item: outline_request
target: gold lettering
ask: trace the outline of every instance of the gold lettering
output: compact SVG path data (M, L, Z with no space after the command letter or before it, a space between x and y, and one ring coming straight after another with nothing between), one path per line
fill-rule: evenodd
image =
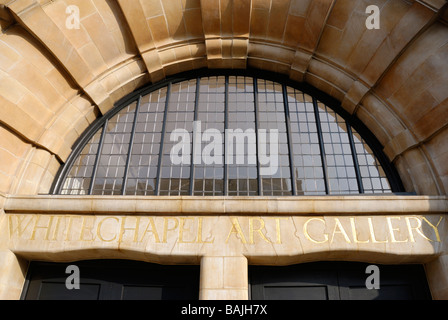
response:
M126 222L128 217L127 218L126 216L122 218L119 237L118 242L122 243L124 232L125 234L126 230L134 230L134 237L133 242L137 242L138 240L138 234L140 223L140 217L135 217L136 219L136 226L134 227L125 227Z
M97 234L100 240L106 242L110 242L114 241L117 237L117 234L115 233L114 237L110 239L106 239L103 237L101 232L103 223L108 220L114 220L118 223L119 223L119 219L116 217L109 217L105 218L98 223L97 230Z
M438 230L438 226L443 218L443 216L441 216L436 226L435 226L430 222L429 221L429 220L425 218L427 217L423 217L423 220L429 224L434 230L436 237L437 241L435 242L439 242L441 241L440 236ZM428 239L431 241L434 241L430 239Z
M146 234L147 233L151 233L154 235L155 241L156 243L160 243L159 235L158 234L154 221L152 217L148 217L149 221L144 233L143 234L140 240L140 242L142 241ZM151 229L147 229L149 228L150 225L151 227Z
M274 219L276 222L276 244L282 244L281 236L280 221L281 219L283 220L287 220L288 218L276 218L268 217L268 219Z
M373 226L372 219L373 218L368 218L369 229L371 238L372 239L372 243L387 243L388 241L387 239L383 241L376 240L376 239Z
M38 223L42 215L37 215L34 226L32 234L30 239L28 240L35 240L36 233L37 229L46 229L46 233L44 239L45 240L49 240L50 230L53 220L54 217L52 216L49 217L49 220L46 226L38 226Z
M24 232L28 227L32 221L34 217L30 217L30 218L25 226L23 228L23 222L27 217L28 216L15 215L11 215L7 218L9 218L9 230L10 236L11 238L16 231L19 237L23 237L22 236ZM17 222L17 225L15 229L13 226L13 217L15 217Z
M57 239L57 235L59 230L60 222L61 218L62 218L61 216L57 216L56 218L57 220L56 225L54 230L53 235L51 239L53 241Z
M404 240L396 240L395 236L394 231L401 231L397 228L393 228L391 219L395 219L400 220L400 217L387 217L386 219L388 224L389 230L391 237L391 241L394 243L399 243L408 242L408 239Z
M232 221L232 226L231 230L230 230L226 240L226 243L228 243L228 240L231 234L234 233L240 236L240 240L241 240L243 244L245 244L247 243L237 218L233 218Z
M254 232L257 232L263 240L264 240L269 243L271 243L265 236L262 231L262 230L265 226L265 223L263 219L261 218L249 218L249 230L250 244L254 244ZM253 221L256 220L260 222L260 226L258 229L254 229Z
M203 218L201 217L199 217L198 220L198 226L197 243L213 243L214 241L214 237L209 241L203 241L202 238L202 223Z
M353 238L355 243L368 243L370 242L369 238L368 240L359 240L357 236L357 232L355 222L355 218L351 217L353 218L350 218L351 225Z
M94 235L92 231L94 227L94 221L95 217L86 217L82 217L81 231L80 232L79 241L93 241L94 239ZM92 222L92 223L90 227L86 226L86 220L89 218ZM90 236L90 239L85 239L84 236L85 231L88 231Z
M324 240L321 241L313 239L309 234L308 229L308 224L312 221L321 221L324 225L324 230L326 225L326 224L324 219L318 218L312 218L308 220L304 223L303 230L304 233L306 238L312 242L315 243L319 244L324 243L328 241L328 236L325 232L324 235Z
M178 227L179 223L177 219L178 218L175 218L165 217L164 220L163 238L163 241L161 242L166 243L167 241L167 235L168 231L173 231ZM174 220L174 227L170 228L168 228L169 222L169 220Z
M204 218L191 216L177 217L172 216L160 217L134 216L98 216L90 215L82 216L25 214L8 215L9 237L24 237L28 240L64 241L96 241L111 242L116 241L120 243L124 241L136 243L147 239L148 234L152 235L151 241L158 243L166 243L171 240L186 244L213 244L215 240L214 231L215 226L206 224L206 231L203 230ZM337 236L336 242L344 240L349 244L368 243L374 244L385 243L404 243L420 241L441 242L444 235L440 229L444 216L382 216L344 217L340 216L330 217L308 217L303 226L303 235L310 241L316 244L333 243ZM281 245L284 237L286 228L280 221L291 219L286 217L252 217L230 217L231 226L226 237L225 244L229 243L232 233L243 244L254 244L261 242ZM386 240L377 240L378 233ZM334 225L326 224L333 218ZM163 235L158 234L163 227ZM248 230L248 239L244 236Z
M69 241L69 236L71 232L72 222L73 222L73 218L76 218L72 216L71 216L69 217L68 218L68 225L66 231L66 236L65 241Z
M180 218L179 235L178 243L195 243L196 239L195 239L191 241L185 241L183 238L183 236L184 230L189 231L191 230L186 228L185 227L185 222L186 220L190 220L194 221L194 219L189 217L185 218Z
M415 240L414 235L412 230L416 230L423 238L430 241L430 239L425 236L421 230L422 222L419 218L415 217L405 217L406 223L408 229L409 237L411 242L415 242ZM412 227L411 224L410 219L413 219L417 221L417 225L416 227Z
M338 218L335 218L336 223L334 228L333 230L332 237L330 243L332 243L333 242L335 233L341 233L344 237L347 243L351 243L350 239L344 229L341 223ZM340 231L336 231L337 227L339 230Z

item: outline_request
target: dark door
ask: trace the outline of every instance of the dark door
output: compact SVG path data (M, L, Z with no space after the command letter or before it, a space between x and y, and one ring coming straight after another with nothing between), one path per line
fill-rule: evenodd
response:
M250 266L249 271L251 287L251 299L256 300L411 300L416 299L420 300L431 299L423 265L376 265L379 269L379 289L374 288L369 290L366 286L366 280L372 273L366 273L366 269L369 264L349 262L318 262L282 267Z
M199 296L199 266L165 266L134 261L110 260L99 260L95 261L86 261L70 263L31 262L22 298L28 300L197 300ZM73 273L66 273L66 267L73 264L79 268L80 282L79 289L68 289L66 285L67 278Z

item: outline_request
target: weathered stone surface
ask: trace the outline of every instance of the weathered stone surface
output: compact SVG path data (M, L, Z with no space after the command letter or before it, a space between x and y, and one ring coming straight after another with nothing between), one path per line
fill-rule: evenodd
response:
M413 1L395 0L381 1L381 29L366 30L366 0L301 0L202 1L168 0L68 0L64 1L0 0L0 190L1 194L22 195L47 193L60 166L67 158L75 141L93 121L112 108L115 102L143 85L156 82L179 72L203 68L255 68L284 74L297 81L305 81L339 100L344 108L361 119L384 146L384 151L397 168L407 190L422 195L446 195L448 189L447 140L448 108L448 14L444 0L425 0ZM6 232L0 232L0 297L18 298L27 261L18 259L7 245ZM346 200L331 204L336 213L344 216L344 209L357 210L354 215L377 215L374 208L386 204L391 213L418 216L434 210L434 202L421 200L417 206L405 204L399 199L384 199L376 203L365 199L359 202ZM268 216L291 219L289 202L271 202L261 199L240 201L228 198L219 208L225 216L220 221L231 223L228 216L238 213L260 218ZM226 291L225 273L221 283L204 284L201 293L204 298L247 298L247 288L239 284ZM448 298L448 281L435 281L437 274L446 277L445 258L441 257L428 266L430 283L434 288L435 297ZM317 198L311 201L304 200L301 214L311 212L325 221L332 221L327 215L329 203ZM122 206L123 212L146 211L153 205L153 211L175 208L179 200L171 199L169 203L150 204L135 200L131 207ZM108 200L84 201L75 204L86 211L77 214L101 212L111 205ZM183 209L193 216L214 209L210 203L196 204L183 199ZM80 10L80 28L67 28L68 5L76 5ZM114 246L104 244L92 251L84 244L84 253L115 252ZM34 199L28 210L50 205L47 199ZM277 258L276 244L261 239L260 250L274 250ZM3 231L8 227L8 214L0 213L0 225ZM395 250L390 243L377 250L377 257L384 257L384 251ZM250 262L265 262L268 256L255 255L247 257ZM413 248L433 258L426 243ZM343 240L331 252L347 249L343 234L337 237ZM202 251L198 250L188 259L200 264ZM406 249L398 249L407 260L417 256ZM302 247L303 252L322 251L314 245ZM280 263L300 261L295 257L276 260ZM53 244L46 247L47 253L59 251ZM210 264L219 263L224 269L227 260L221 258ZM179 246L173 260L183 259ZM367 250L368 243L358 243L360 251ZM246 262L239 256L241 266Z

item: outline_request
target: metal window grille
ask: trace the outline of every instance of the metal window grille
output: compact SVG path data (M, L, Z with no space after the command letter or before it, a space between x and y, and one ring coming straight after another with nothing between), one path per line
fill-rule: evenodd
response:
M376 141L372 143L351 125L354 120L340 115L328 105L293 85L259 77L229 74L197 77L180 81L169 81L133 95L99 120L81 137L54 183L53 194L142 195L249 196L328 195L402 192L401 182ZM269 143L269 130L278 131L278 156L277 170L271 175L261 175L266 166L261 160L261 155L269 156L268 146L261 150L260 138ZM173 148L178 142L172 139L171 132L184 129L190 137L190 145L183 154L191 161L174 165L170 156ZM213 140L213 136L201 135L202 142L194 144L195 126L202 133L212 129L223 134L222 139L214 143L219 147L207 152L215 159L223 160L205 164L202 156L204 145ZM246 134L243 139L234 139L226 134L229 130L240 130ZM235 158L239 147L245 156L242 162Z

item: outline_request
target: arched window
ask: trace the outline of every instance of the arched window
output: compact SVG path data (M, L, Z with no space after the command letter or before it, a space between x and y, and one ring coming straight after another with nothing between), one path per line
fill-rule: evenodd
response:
M369 194L401 192L401 183L392 166L382 152L378 143L358 120L346 115L335 107L291 83L270 78L231 74L209 75L184 78L153 85L128 97L102 118L95 122L79 140L54 185L53 193L67 195L136 195L267 196Z

